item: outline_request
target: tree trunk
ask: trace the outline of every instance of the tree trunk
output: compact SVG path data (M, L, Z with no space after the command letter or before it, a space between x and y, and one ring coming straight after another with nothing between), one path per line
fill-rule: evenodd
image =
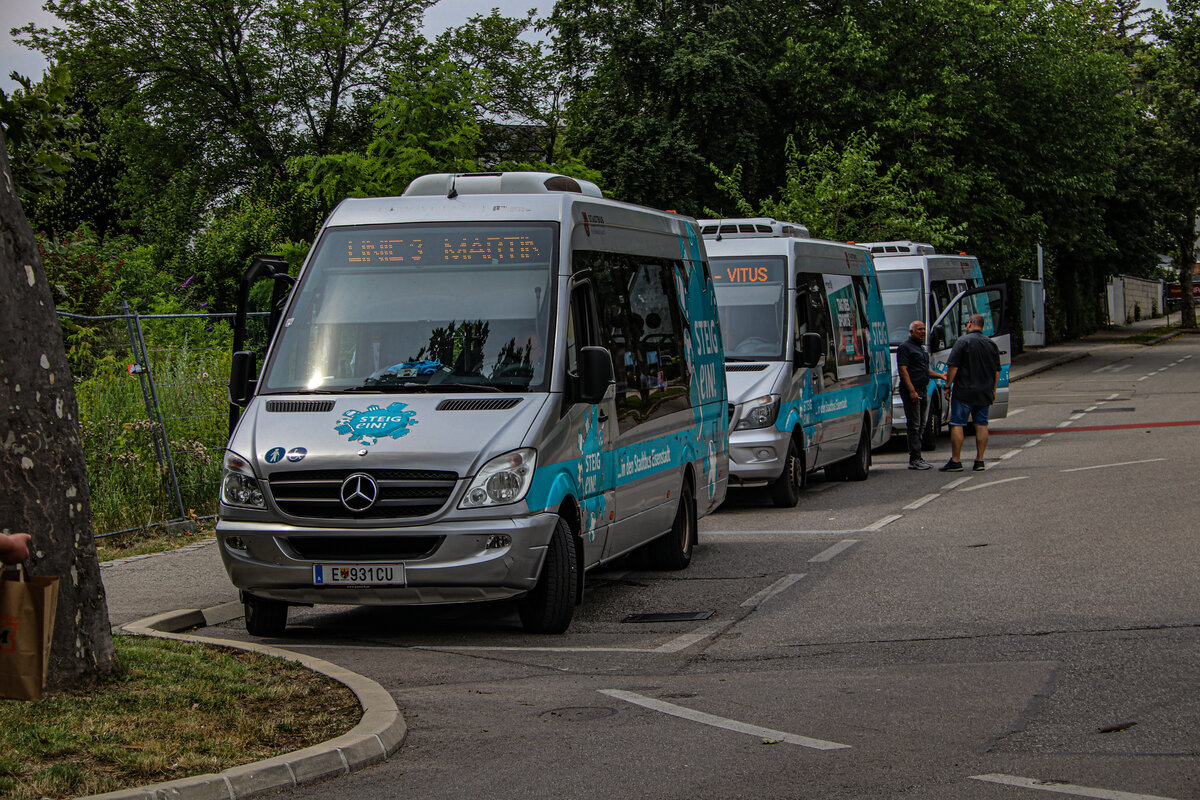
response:
M1196 215L1192 214L1188 219L1188 225L1186 229L1191 235L1186 234L1177 237L1180 260L1179 266L1181 297L1181 328L1197 328L1195 305L1192 295L1193 277L1193 270L1196 259L1195 243Z
M62 334L33 234L14 190L5 142L0 136L0 405L0 486L0 530L6 533L27 532L33 536L27 568L33 575L54 575L60 577L58 607L47 681L49 690L85 685L118 669L91 522L89 490L82 448L74 384L66 360Z

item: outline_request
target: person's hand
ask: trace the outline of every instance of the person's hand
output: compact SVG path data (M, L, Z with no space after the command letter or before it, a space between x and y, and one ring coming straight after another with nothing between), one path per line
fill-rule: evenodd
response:
M11 565L20 563L29 558L29 544L32 538L30 534L24 533L17 533L9 535L0 534L0 562Z
M914 389L911 394L911 399L915 401L919 401L920 397L919 392Z

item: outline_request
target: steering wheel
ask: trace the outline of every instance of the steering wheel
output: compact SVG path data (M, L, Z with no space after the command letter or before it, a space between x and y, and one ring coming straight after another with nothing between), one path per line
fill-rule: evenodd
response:
M756 336L752 336L745 339L738 343L733 352L737 354L746 350L753 352L760 352L771 349L773 347L772 343L764 338Z

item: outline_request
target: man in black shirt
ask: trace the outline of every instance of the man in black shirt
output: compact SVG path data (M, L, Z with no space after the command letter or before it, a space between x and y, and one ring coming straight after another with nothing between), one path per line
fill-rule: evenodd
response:
M961 452L964 436L964 427L969 420L974 422L977 454L972 468L977 472L985 469L984 455L988 440L988 423L990 406L995 400L1001 366L999 350L996 344L983 334L984 317L980 314L972 314L968 321L965 334L956 341L948 359L947 396L950 401L950 423L952 457L939 471L962 471Z
M924 347L927 326L919 319L909 325L910 338L897 347L897 365L899 376L899 386L906 418L907 440L910 455L908 468L922 470L932 468L921 456L921 445L924 427L928 423L929 401L927 390L930 377L944 379L946 374L930 371L928 355Z

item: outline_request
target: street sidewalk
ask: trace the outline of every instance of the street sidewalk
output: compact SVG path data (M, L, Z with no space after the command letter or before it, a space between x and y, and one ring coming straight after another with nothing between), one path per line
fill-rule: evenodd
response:
M242 607L222 565L215 539L209 538L173 551L106 562L101 569L113 628L144 635L162 635L250 649L297 660L346 684L357 694L365 712L361 724L345 736L303 751L214 774L97 796L106 800L210 800L217 797L235 800L354 771L386 759L401 745L407 732L405 723L391 696L375 682L326 662L273 647L208 638L179 635L183 631L227 622L242 617ZM1016 381L1087 356L1097 349L1120 345L1120 340L1165 324L1164 317L1103 330L1075 341L1024 351L1013 358L1009 381Z

